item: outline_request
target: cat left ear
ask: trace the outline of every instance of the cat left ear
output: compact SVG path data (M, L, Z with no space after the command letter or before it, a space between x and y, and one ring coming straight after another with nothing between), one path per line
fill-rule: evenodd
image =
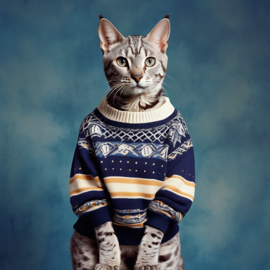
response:
M122 42L124 38L120 32L114 27L112 23L100 15L100 20L98 30L98 32L100 40L100 45L103 52L108 52L110 48L110 46L116 43Z
M152 30L146 37L147 40L153 43L154 43L160 48L161 52L165 53L167 48L168 48L168 41L170 34L170 26L169 15L167 15L167 16L157 23L157 24Z

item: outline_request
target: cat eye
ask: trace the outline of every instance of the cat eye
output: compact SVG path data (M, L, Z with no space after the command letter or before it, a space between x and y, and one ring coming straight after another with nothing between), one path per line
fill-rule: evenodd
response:
M119 59L118 57L116 61L117 63L120 67L124 67L128 66L128 62L126 58L122 57L119 57Z
M148 57L145 61L145 65L148 67L152 67L155 63L156 61L154 57Z

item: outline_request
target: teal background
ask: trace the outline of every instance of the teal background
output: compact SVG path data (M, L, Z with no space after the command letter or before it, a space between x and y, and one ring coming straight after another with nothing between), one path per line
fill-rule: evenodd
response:
M109 89L103 71L102 57L97 30L100 14L109 19L124 36L132 34L146 35L160 19L170 12L171 30L168 52L169 61L165 87L172 102L185 118L194 145L196 162L196 191L195 200L189 212L180 224L182 249L186 270L205 269L226 269L265 270L270 269L270 222L269 207L270 189L269 185L270 165L269 151L270 141L269 113L270 91L270 2L261 0L213 0L145 1L35 0L0 0L0 190L0 270L34 269L45 270L72 269L68 246L76 218L70 207L68 185L70 168L80 124L84 117L94 109Z

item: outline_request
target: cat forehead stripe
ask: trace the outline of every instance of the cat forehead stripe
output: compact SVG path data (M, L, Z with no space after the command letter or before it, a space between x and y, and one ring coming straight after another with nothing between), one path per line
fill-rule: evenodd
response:
M132 36L128 36L129 44L129 48L130 46L133 55L135 55L140 54L140 53L142 46L142 36L134 35L130 35Z

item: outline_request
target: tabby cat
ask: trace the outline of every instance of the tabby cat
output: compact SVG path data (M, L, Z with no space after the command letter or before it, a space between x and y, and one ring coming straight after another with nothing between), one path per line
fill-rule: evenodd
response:
M167 59L166 50L168 47L168 41L170 33L170 26L169 17L167 14L152 30L146 37L134 35L125 37L106 19L100 16L98 32L100 40L100 44L103 54L104 71L107 79L110 86L110 90L106 97L105 101L112 108L114 112L120 111L137 112L152 112L154 113L166 103L166 98L162 86L166 71L167 65ZM118 235L115 231L113 221L108 221L94 228L94 233L95 237L90 238L75 231L71 241L71 251L73 267L74 270L110 270L117 269L126 270L130 269L143 270L183 270L184 266L180 248L181 248L179 232L177 233L167 241L162 243L164 232L161 230L146 224L142 225L145 229L144 233L139 241L140 245L120 245L118 239ZM75 213L83 212L91 206L91 211L99 209L104 202L97 200L94 202L88 202L80 208L77 207ZM174 209L162 202L162 208L175 213ZM88 147L89 152L93 152L91 147L85 142L81 142L81 147ZM189 183L185 180L180 180L193 189L193 183ZM178 213L173 216L179 215L178 223L185 213ZM97 137L101 135L98 129L93 129ZM192 145L189 143L185 151ZM128 154L131 148L126 148ZM174 159L173 154L170 158ZM74 178L71 179L73 184ZM148 147L148 151L152 150Z

